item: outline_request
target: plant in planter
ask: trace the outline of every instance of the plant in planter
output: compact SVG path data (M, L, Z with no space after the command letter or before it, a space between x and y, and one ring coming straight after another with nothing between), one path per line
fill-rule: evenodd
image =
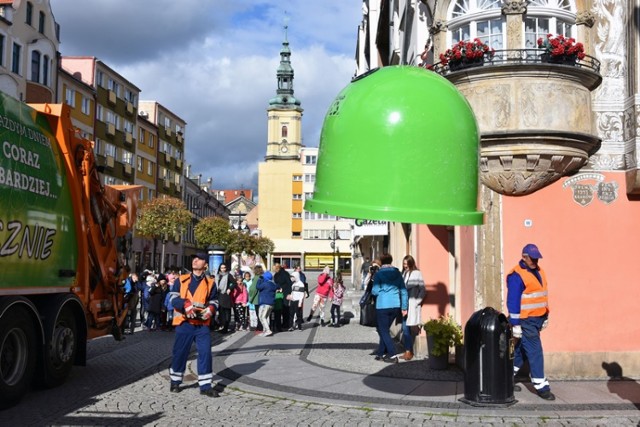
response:
M539 38L537 41L538 48L544 49L545 52L541 55L542 61L549 62L554 62L571 64L575 64L576 60L581 60L585 58L584 47L582 43L576 42L575 39L566 37L561 34L557 35L547 34L546 38Z
M462 345L463 332L461 327L449 314L436 319L431 319L424 324L424 327L429 345L429 356L431 361L432 358L442 358L446 360L444 370L448 362L449 348L458 345ZM430 362L433 368L435 366Z
M439 56L440 62L443 67L448 65L450 70L454 70L474 66L483 65L485 55L491 59L495 54L495 50L490 48L487 44L483 43L479 38L476 38L472 41L460 41L447 50Z

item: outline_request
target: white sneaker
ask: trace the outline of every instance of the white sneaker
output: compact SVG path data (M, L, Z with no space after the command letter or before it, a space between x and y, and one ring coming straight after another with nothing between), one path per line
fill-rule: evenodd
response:
M268 337L273 335L273 332L271 331L269 331L265 333L264 332L263 336Z

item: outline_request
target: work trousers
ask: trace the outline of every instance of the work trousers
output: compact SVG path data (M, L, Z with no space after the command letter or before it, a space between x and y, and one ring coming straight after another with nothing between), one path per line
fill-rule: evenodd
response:
M529 361L531 380L534 387L538 392L546 391L550 389L549 384L544 374L544 361L543 350L540 335L541 328L547 317L528 317L530 318L521 319L520 323L522 330L522 337L517 342L514 350L514 374L522 367L525 358Z
M208 325L193 325L185 321L175 328L175 339L173 349L173 357L170 369L171 384L181 384L182 382L192 344L195 340L197 355L198 384L202 391L212 388L212 361L211 338L209 327Z

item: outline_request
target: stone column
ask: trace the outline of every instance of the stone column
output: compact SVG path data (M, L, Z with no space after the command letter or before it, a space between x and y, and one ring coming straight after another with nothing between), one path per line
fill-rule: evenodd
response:
M506 49L524 49L523 29L524 14L525 16L527 9L526 5L528 1L522 0L506 0L502 8L502 14L506 16L506 20L507 42Z

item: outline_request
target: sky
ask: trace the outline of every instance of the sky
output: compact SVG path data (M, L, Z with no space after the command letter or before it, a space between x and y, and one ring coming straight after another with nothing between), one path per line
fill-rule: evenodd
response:
M291 50L291 61L294 71L294 92L304 108L302 123L303 145L317 148L323 120L329 106L337 94L349 83L355 72L355 54L358 24L362 20L360 0L50 0L53 14L60 27L60 51L63 56L95 56L141 90L139 99L157 101L187 122L185 136L186 147L185 162L192 165L192 174L202 174L203 180L212 177L214 189L247 188L257 191L258 164L266 155L268 101L275 96L277 87L276 70L279 65L285 22L288 26L287 36Z

